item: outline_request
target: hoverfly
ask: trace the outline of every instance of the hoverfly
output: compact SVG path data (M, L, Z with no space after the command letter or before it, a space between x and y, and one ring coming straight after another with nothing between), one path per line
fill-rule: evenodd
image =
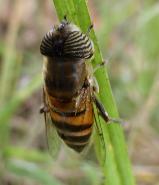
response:
M44 99L44 106L41 110L41 113L44 113L46 127L47 137L49 134L48 140L52 140L51 136L53 136L53 132L61 138L68 147L78 152L82 152L84 148L88 145L92 131L94 120L93 102L95 104L101 115L107 123L110 120L107 114L102 105L96 97L94 91L94 86L92 83L92 74L90 74L86 64L86 61L92 58L94 51L93 43L88 36L88 32L89 32L92 26L90 26L86 34L82 33L79 28L75 25L69 22L65 17L60 24L60 25L53 28L43 37L40 48L40 52L44 57L43 73L44 79L44 85L43 89ZM49 116L51 120L51 124L48 120Z

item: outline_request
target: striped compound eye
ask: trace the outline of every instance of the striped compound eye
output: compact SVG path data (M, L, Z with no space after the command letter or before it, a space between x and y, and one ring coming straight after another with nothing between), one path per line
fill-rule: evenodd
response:
M63 53L65 56L69 56L74 57L88 59L92 57L93 55L94 50L93 48L93 44L91 40L89 39L87 35L82 33L79 31L74 31L70 33L64 43Z
M88 35L81 32L79 28L75 25L74 24L70 24L67 20L64 20L57 28L51 29L43 38L40 47L40 51L43 55L51 57L57 56L58 57L67 57L83 59L88 59L92 57L94 53L94 49L93 42L89 39ZM89 32L92 27L92 24L89 28L87 33L89 33Z

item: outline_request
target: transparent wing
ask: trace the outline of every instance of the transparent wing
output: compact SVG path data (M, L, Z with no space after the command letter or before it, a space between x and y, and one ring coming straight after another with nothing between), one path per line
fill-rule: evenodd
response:
M56 159L57 158L60 151L61 145L61 140L58 135L55 127L51 119L49 111L48 113L44 113L45 121L46 135L47 139L47 143L49 151L49 153L50 153L52 157Z
M103 165L105 163L106 157L106 152L107 152L106 148L106 144L103 133L103 130L101 126L102 122L101 123L102 118L100 112L99 114L98 106L97 108L96 104L94 104L94 126L95 124L94 129L94 134L93 132L94 137L95 145L95 150L97 154L97 157L100 158L99 161L102 161Z
M47 97L46 97L44 89L43 90L43 95L44 107L42 113L43 111L45 121L45 125L46 133L47 143L49 151L49 152L53 158L57 158L58 155L60 151L61 145L61 141L58 135L55 127L52 121L49 110L48 106Z

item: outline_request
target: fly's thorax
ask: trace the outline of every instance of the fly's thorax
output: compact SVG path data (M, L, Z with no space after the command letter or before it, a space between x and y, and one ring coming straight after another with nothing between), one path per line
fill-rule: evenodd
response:
M46 57L44 61L43 71L44 77L45 85L50 95L57 98L64 98L69 99L73 97L78 94L78 93L82 87L86 78L87 78L86 68L85 64L84 59L80 59L61 57Z

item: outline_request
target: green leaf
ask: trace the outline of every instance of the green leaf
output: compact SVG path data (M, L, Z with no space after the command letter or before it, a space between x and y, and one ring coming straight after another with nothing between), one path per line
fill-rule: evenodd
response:
M29 148L29 149L24 148L20 147L13 146L9 146L5 148L4 153L5 158L12 158L25 160L34 162L43 163L50 163L51 160L52 162L52 158L47 154L43 152L38 151L34 149Z
M41 75L38 75L36 76L23 88L19 90L17 90L15 94L12 98L6 105L1 108L0 109L0 125L6 123L10 118L18 107L20 106L22 102L26 100L35 90L39 89L39 87L42 83L42 79Z
M34 180L39 182L39 183L43 185L43 184L48 185L62 185L62 183L61 183L51 175L50 174L46 172L46 170L39 168L40 167L34 164L35 163L30 163L25 161L19 160L9 160L6 164L7 169L14 174L18 176L23 176Z
M107 147L103 147L101 143L99 142L96 143L98 149L100 148L102 152L97 152L97 156L103 169L105 177L105 184L110 185L135 185L134 178L132 172L125 142L121 125L119 124L112 124L108 125L100 118L99 127L101 127L104 139L104 145ZM87 5L85 0L67 0L61 1L57 0L53 0L59 19L59 20L63 20L64 15L67 15L67 18L80 27L83 32L86 32L88 28L92 23L89 15ZM99 96L101 101L106 109L110 117L118 118L118 113L116 105L113 97L107 72L106 68L100 68L95 72L95 76L98 82L100 90ZM103 58L102 58L98 43L94 30L91 30L90 36L94 43L95 51L94 58L92 62L93 66L95 66L103 62ZM106 153L104 161L103 159L101 153Z
M4 141L0 143L1 152L2 150L3 152L3 147L4 149L6 145L7 146L9 138L9 121L11 117L15 112L17 109L21 104L23 102L36 90L38 89L42 82L41 75L37 75L23 88L18 91L16 91L14 95L9 102L0 108L0 141Z

